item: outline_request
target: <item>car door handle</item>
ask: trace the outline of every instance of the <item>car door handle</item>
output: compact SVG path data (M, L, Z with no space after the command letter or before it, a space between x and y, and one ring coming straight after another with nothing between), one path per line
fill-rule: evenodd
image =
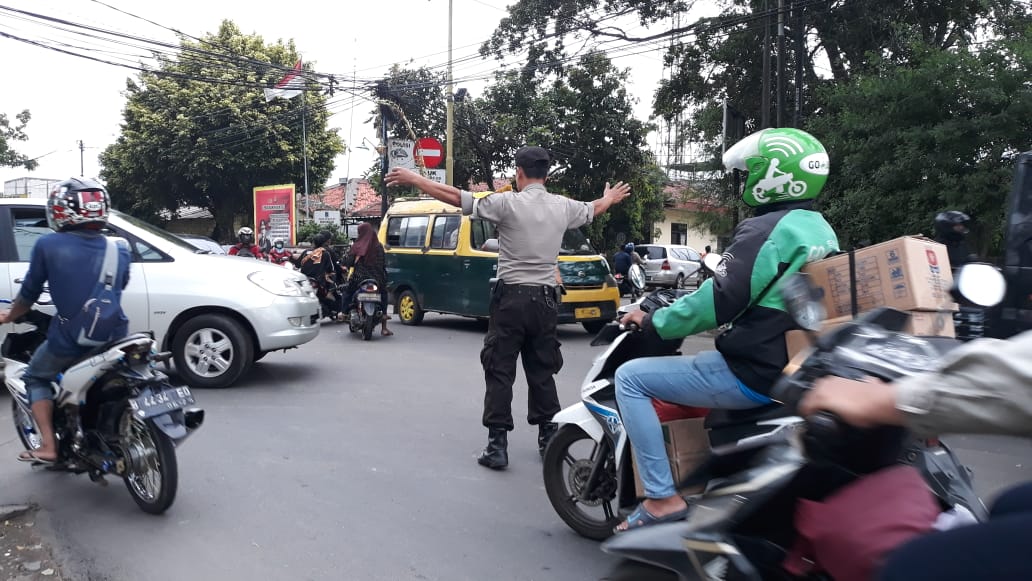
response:
M24 279L22 278L15 278L14 281L15 283L19 284L23 283Z

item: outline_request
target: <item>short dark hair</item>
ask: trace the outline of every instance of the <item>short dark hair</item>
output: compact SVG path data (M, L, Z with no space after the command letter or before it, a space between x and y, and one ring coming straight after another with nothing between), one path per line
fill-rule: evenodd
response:
M527 146L519 149L515 155L515 162L516 166L522 168L526 177L533 179L544 179L547 175L552 157L548 150L541 147L531 146Z

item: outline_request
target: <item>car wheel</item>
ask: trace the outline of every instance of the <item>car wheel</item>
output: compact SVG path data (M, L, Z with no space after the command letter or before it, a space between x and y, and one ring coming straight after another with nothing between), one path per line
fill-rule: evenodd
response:
M220 388L232 385L250 366L254 359L252 341L241 325L232 318L217 314L205 314L191 318L177 330L172 343L172 348L176 369L188 385L202 387Z
M405 290L399 296L396 306L396 311L401 322L406 325L418 325L423 320L424 312L419 304L416 294L410 290Z
M675 289L683 289L686 287L685 280L683 273L678 275L675 281L674 286Z

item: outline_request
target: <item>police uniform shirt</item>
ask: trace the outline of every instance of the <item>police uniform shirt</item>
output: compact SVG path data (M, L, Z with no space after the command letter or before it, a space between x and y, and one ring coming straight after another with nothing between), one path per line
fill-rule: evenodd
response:
M531 284L552 286L556 284L555 271L557 259L565 231L590 223L595 215L593 203L576 201L562 196L549 193L543 185L534 183L519 192L490 193L479 197L467 191L460 192L463 214L495 223L499 245L499 251L497 276L507 284Z

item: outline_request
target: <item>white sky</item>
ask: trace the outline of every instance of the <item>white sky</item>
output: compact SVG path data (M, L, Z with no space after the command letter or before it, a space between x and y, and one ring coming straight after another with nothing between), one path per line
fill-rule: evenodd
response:
M244 33L258 33L268 42L292 38L307 62L312 62L318 72L351 76L356 69L359 79L381 77L393 62L438 66L447 63L448 3L444 0L391 0L387 2L327 2L319 0L296 0L286 3L244 2L237 0L179 0L172 2L130 2L126 0L103 0L107 4L193 36L215 32L223 19L233 20ZM117 138L125 100L122 94L126 78L134 75L134 71L55 52L0 36L0 110L11 118L25 108L33 114L27 129L29 141L12 143L15 150L39 160L39 167L31 173L19 168L0 168L0 181L29 176L58 179L80 174L79 139L86 145L82 157L84 175L92 177L99 173L98 154ZM175 35L167 30L120 13L93 0L0 0L1 5L175 44ZM472 55L505 15L505 0L454 0L453 61ZM661 49L614 59L615 66L632 69L630 91L638 98L637 117L648 119L652 95L662 74ZM362 145L363 137L376 142L372 124L365 124L373 107L369 101L357 100L355 108L336 107L329 123L352 148ZM33 39L58 38L60 34L0 10L0 32ZM467 87L475 97L482 91L483 81L461 80L473 76L487 76L499 66L493 60L478 60L455 65L456 87ZM375 161L375 151L353 148L350 172L355 178ZM348 176L348 153L338 157L329 183ZM311 191L319 191L319 184L310 184Z

